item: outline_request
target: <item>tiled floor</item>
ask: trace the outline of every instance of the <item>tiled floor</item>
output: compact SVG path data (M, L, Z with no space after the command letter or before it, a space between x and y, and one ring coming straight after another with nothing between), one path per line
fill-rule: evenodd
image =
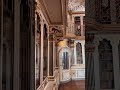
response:
M83 80L79 80L81 81L72 81L67 83L61 84L59 90L85 90L85 81Z

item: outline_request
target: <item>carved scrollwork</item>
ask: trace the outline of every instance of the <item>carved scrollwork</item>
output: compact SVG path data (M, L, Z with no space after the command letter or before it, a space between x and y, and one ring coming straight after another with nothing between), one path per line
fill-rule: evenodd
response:
M116 0L116 13L117 23L120 23L120 1L118 0Z
M63 27L61 26L54 26L50 27L49 33L52 34L53 34L57 37L59 37L63 36Z
M110 0L96 0L95 5L96 17L96 21L102 24L110 24L111 23L111 19L110 8Z

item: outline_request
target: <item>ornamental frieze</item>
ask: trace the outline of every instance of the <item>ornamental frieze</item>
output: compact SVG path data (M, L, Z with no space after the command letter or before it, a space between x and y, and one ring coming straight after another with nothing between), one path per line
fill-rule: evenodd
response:
M51 26L49 32L49 34L53 34L57 37L62 37L63 35L63 26Z

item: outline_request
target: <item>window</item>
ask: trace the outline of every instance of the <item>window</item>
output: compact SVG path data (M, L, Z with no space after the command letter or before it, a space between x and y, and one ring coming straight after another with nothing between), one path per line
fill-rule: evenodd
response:
M63 65L63 69L69 69L69 63L68 52L63 52L63 59L62 63Z
M109 40L108 42L106 39L102 39L104 40L100 41L100 43L98 47L99 53L99 66L100 80L100 88L103 89L113 89L114 87L114 77L113 62L112 47Z
M80 16L76 16L74 19L75 23L75 35L80 36L81 34L81 21Z
M77 56L77 64L83 64L82 55L82 47L81 43L77 43L76 48L76 50L77 54L76 52Z

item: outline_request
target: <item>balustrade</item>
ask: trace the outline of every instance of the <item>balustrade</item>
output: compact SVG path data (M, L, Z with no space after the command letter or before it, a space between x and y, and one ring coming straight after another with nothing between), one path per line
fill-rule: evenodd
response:
M58 90L59 82L59 71L57 67L54 72L54 76L50 76L45 79L37 90Z
M73 24L69 24L68 28L67 26L66 29L66 36L72 36L70 37L75 36L85 36L85 25L79 25L79 26L74 24L73 22Z
M44 90L48 82L48 78L46 76L46 79L45 79L37 90Z

